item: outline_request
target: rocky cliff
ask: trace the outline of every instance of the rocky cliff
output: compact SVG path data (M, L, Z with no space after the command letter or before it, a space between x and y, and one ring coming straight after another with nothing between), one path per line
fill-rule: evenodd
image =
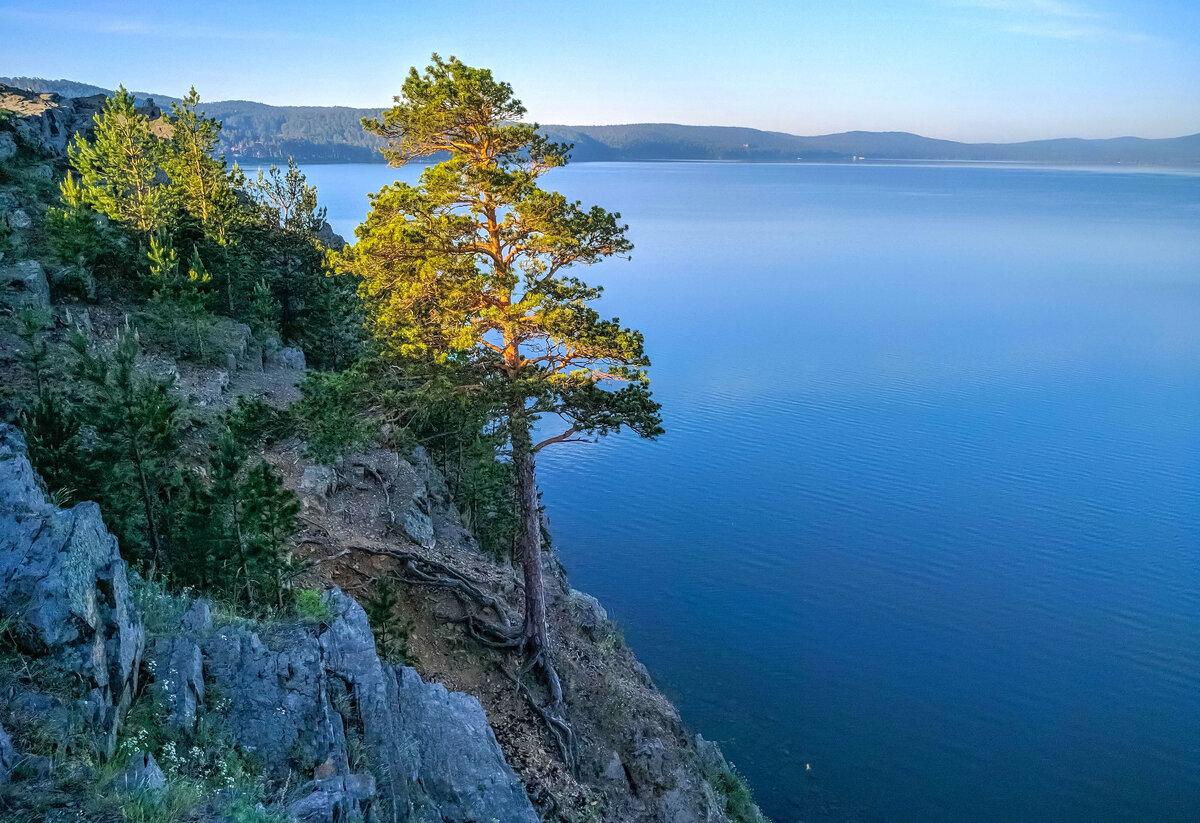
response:
M65 509L45 497L16 427L0 426L0 819L32 821L352 821L465 823L555 821L755 823L763 818L716 746L690 734L595 599L574 590L551 552L545 570L551 627L577 747L566 759L541 721L537 700L511 652L481 643L470 627L480 610L500 622L519 620L522 582L517 568L482 554L463 522L444 478L424 451L374 448L344 457L334 468L312 464L295 436L271 444L263 454L305 504L292 555L294 589L308 594L305 609L254 619L185 592L167 592L127 570L98 505L86 502ZM102 346L125 320L128 308L96 300L86 272L60 265L46 250L40 223L63 169L63 150L72 131L86 127L101 101L0 90L0 186L0 315L26 305L47 309L50 353L64 351L68 328L81 330ZM287 349L267 357L250 349L246 329L233 324L222 338L222 355L203 363L178 360L165 351L146 351L141 367L171 380L191 422L187 437L201 449L206 425L243 395L283 408L297 399L305 353ZM404 641L386 654L362 607L380 579L400 589L390 630ZM17 384L16 338L0 337L0 383Z

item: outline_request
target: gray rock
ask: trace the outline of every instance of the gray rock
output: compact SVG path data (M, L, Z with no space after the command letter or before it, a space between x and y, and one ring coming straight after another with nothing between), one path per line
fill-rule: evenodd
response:
M437 537L453 544L476 549L476 541L469 528L465 525L442 472L434 464L424 447L417 446L412 453L412 465L426 485L430 517Z
M29 166L25 171L27 178L38 182L49 183L55 181L56 173L52 165L45 163L40 163Z
M594 634L605 627L608 621L607 612L594 596L571 588L568 594L568 602L579 625L591 634Z
M270 353L267 358L267 363L271 368L298 370L302 371L306 369L306 361L304 353L301 349L293 347L285 347Z
M366 615L356 602L335 589L325 595L334 617L319 637L293 626L265 640L245 626L216 628L202 644L206 676L229 702L224 723L238 745L260 758L277 777L292 769L321 775L309 785L309 793L287 807L288 814L309 821L349 820L369 813L382 821L433 821L451 823L496 819L512 823L534 823L538 820L518 779L505 762L478 701L465 695L449 693L440 685L424 684L413 669L397 670L380 662ZM346 729L353 729L360 754L371 773L351 774Z
M219 403L229 385L230 379L229 372L222 369L212 368L192 368L181 374L179 385L180 390L185 393L190 404L201 408Z
M224 364L227 372L231 373L237 369L238 362L237 361L237 357L234 353L230 352L224 355Z
M0 615L13 620L13 635L25 651L42 656L49 665L80 678L95 713L103 751L112 755L122 714L135 694L145 639L144 625L132 606L125 563L119 554L116 540L105 527L96 503L84 502L66 510L47 503L26 456L24 440L16 428L0 424Z
M666 792L661 801L662 811L661 820L665 823L702 823L697 813L697 805L680 789L676 788ZM724 815L717 819L724 820Z
M467 821L497 819L512 823L533 823L538 820L520 782L507 764L478 700L466 694L449 692L441 684L424 683L414 669L405 667L397 670L401 710L399 719L402 738L411 740L420 761L419 783L446 819Z
M154 675L153 687L160 702L167 708L167 723L176 728L190 730L196 726L198 708L204 703L203 657L198 643L187 636L174 638L162 638L155 644L153 669Z
M311 793L288 805L287 813L298 820L313 823L329 823L365 818L365 812L376 792L375 778L370 774L352 774L313 781Z
M181 629L187 636L195 638L208 636L212 629L212 603L206 599L198 599L190 606L181 619Z
M624 786L627 785L627 779L622 762L619 755L616 751L612 751L606 763L599 773L599 778L603 781Z
M17 230L24 230L29 228L32 224L32 219L27 212L23 209L18 208L9 213L7 217L8 226L12 229Z
M317 232L317 239L325 247L334 251L341 251L346 245L346 240L336 233L335 233L328 222L323 221Z
M0 725L0 786L8 782L16 761L16 754L11 739L4 728Z
M335 810L336 798L331 794L320 791L313 791L308 795L289 804L286 809L288 815L296 820L306 823L335 823Z
M425 548L433 548L436 544L436 533L431 515L427 508L427 498L414 497L403 513L403 530L414 542Z
M140 353L137 358L137 365L146 375L155 380L164 380L174 385L181 379L177 361L168 355Z
M48 756L29 754L22 754L19 758L19 762L23 773L30 777L35 777L41 779L50 777L54 770L54 764L51 758Z
M14 308L30 307L35 308L48 308L50 295L48 282L40 263L34 260L25 260L8 265L0 264L0 302Z
M242 749L262 760L271 776L285 779L292 768L304 772L332 757L337 773L348 773L343 722L332 706L329 681L326 676L317 639L300 627L292 627L272 636L269 643L245 625L218 627L201 644L207 683L216 685L227 704L223 723Z
M366 800L374 796L376 792L376 782L374 776L368 773L330 777L314 781L314 785L318 790L346 796L358 801Z
M365 613L353 600L334 589L327 597L337 617L321 640L330 674L353 686L358 721L363 725L363 739L381 796L374 808L391 820L444 821L448 823L498 819L510 823L536 823L537 817L519 780L506 762L479 702L473 696L448 692L442 685L424 683L414 669L383 667L374 651L374 642Z
M10 159L16 156L17 152L17 147L14 134L10 132L0 132L0 161Z
M697 734L695 738L696 747L702 772L707 777L714 776L730 769L729 765L719 747L716 743L705 739L702 735Z
M58 294L68 293L89 300L94 300L97 292L97 281L91 272L79 266L71 265L63 268L51 275L51 282Z
M36 725L43 732L59 741L70 741L83 718L62 700L57 697L30 690L21 690L12 695L8 701L7 708L9 716L14 722L14 727L28 723ZM79 706L85 710L89 707Z
M194 602L180 619L178 635L160 638L155 645L152 669L154 676L153 688L159 701L167 710L167 722L176 729L195 729L199 711L203 705L205 690L203 671L203 656L199 643L210 635L212 626L211 602L201 599Z
M318 465L309 465L303 470L298 487L298 494L306 506L311 506L323 511L337 488L337 476L335 471L330 467Z
M262 351L254 342L252 331L248 325L223 317L213 319L209 339L214 350L223 355L222 359L228 359L228 355L233 355L237 369L262 370Z
M119 779L116 788L121 791L131 793L165 794L167 787L166 777L151 753L135 752L130 757L129 767Z

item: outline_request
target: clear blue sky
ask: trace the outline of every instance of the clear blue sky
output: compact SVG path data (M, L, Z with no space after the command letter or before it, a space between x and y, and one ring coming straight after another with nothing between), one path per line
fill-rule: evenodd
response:
M545 123L600 124L650 121L749 126L809 135L855 129L909 131L956 140L1012 140L1062 136L1173 136L1200 132L1200 0L803 0L548 2L509 0L441 2L298 0L144 3L66 0L0 0L0 74L63 77L101 85L178 94L194 83L204 99L251 99L272 103L383 106L397 93L408 66L425 63L432 51L490 68L513 85L535 119Z

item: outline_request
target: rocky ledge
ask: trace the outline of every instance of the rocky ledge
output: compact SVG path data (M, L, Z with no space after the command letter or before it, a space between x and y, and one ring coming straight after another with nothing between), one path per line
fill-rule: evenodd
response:
M39 667L37 678L7 677L0 710L13 735L0 731L0 778L13 790L47 791L48 755L22 751L19 742L49 736L65 743L61 750L91 751L128 760L128 769L100 791L165 792L167 780L151 752L131 749L151 733L121 726L132 701L150 698L181 748L215 738L252 759L267 779L289 787L271 808L285 819L326 822L364 820L442 823L500 820L509 823L534 823L539 819L514 771L507 765L478 699L423 681L414 669L381 662L365 612L338 589L325 592L321 619L267 625L214 619L212 603L162 594L131 577L93 502L62 509L45 500L17 429L0 424L0 616L5 626L6 657L23 656ZM210 802L211 820L226 820L218 791ZM153 610L158 636L147 642L145 609ZM138 684L143 668L151 682Z

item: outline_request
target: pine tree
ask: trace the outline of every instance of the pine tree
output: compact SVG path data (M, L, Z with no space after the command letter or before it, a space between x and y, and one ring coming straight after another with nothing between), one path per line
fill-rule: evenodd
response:
M158 178L159 162L162 157L162 147L151 131L148 117L136 111L134 97L121 86L106 102L104 109L95 116L95 139L91 142L78 133L67 148L70 162L80 176L79 198L94 210L146 234L164 226L170 211L169 191Z
M198 498L197 513L208 518L202 529L206 537L206 566L200 574L192 573L200 584L230 593L254 607L260 607L272 600L278 602L283 590L282 574L289 565L284 548L296 532L300 503L291 491L285 488L279 475L264 461L250 462L248 444L241 440L227 417L210 459L211 486Z
M318 207L316 188L307 184L305 176L293 158L289 158L286 172L273 165L266 173L259 171L256 181L250 185L250 192L258 203L265 220L281 229L303 233L315 234L320 228L325 218L325 210Z
M87 422L95 428L97 443L94 454L101 483L100 493L110 527L114 529L128 555L145 562L152 576L165 561L173 515L172 495L179 484L180 442L181 425L178 401L173 397L169 381L153 378L138 370L139 342L135 331L127 322L116 334L111 354L94 351L83 336L77 333L70 341L78 356L77 374L89 392L84 405Z
M261 277L254 287L246 314L246 319L256 340L264 349L271 350L280 344L279 320L281 307L265 277Z
M193 86L182 101L172 104L172 113L165 118L171 129L170 139L163 148L162 166L170 179L170 186L178 203L203 226L205 233L222 244L228 241L231 228L241 218L242 208L234 190L245 181L236 165L230 170L223 156L216 155L222 126L220 122L197 111L200 98Z
M373 196L367 221L355 231L359 242L343 251L338 265L360 277L372 331L385 357L460 364L472 376L475 393L503 413L508 431L520 524L518 540L524 573L525 615L519 641L545 673L551 693L550 716L566 751L570 748L570 730L561 719L562 689L552 659L541 564L542 533L534 464L536 452L549 445L628 428L648 439L662 433L658 404L650 398L642 334L600 316L592 306L602 292L568 273L572 266L593 264L633 249L617 215L596 207L586 210L559 194L541 189L537 182L547 171L566 164L569 147L546 141L535 125L520 123L525 111L508 84L496 81L490 72L436 56L423 74L413 68L394 107L377 120L364 120L365 129L390 140L384 154L394 166L425 157L448 155L450 159L425 167L418 186L396 183ZM562 418L563 429L538 443L532 442L533 423L546 415Z
M379 656L390 662L412 665L413 659L408 644L408 632L398 616L398 611L401 605L401 598L399 589L391 578L385 577L376 580L365 603L364 607L374 635Z
M191 354L202 358L206 355L205 334L212 321L208 307L208 287L212 280L196 248L185 273L182 269L170 237L164 230L151 236L148 258L152 296L148 306L148 314L153 322L167 330L178 358Z
M244 482L244 493L247 500L246 523L249 539L247 555L248 563L247 579L254 580L265 598L275 597L277 605L282 605L283 577L292 563L286 548L298 529L297 518L302 507L296 495L285 487L279 474L266 461L259 461L248 470Z

